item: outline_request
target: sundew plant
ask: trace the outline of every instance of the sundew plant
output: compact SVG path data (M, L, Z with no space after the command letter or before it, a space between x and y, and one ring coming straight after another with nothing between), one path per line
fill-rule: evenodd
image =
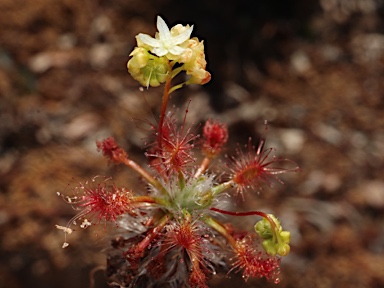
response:
M67 235L72 233L74 224L84 228L94 224L112 222L116 228L108 254L106 272L110 285L114 287L208 287L209 278L218 273L241 273L244 280L263 277L278 284L281 258L290 252L290 232L284 230L278 217L257 210L242 212L231 210L230 200L244 201L247 197L256 197L262 187L270 189L273 181L282 182L277 178L279 174L300 170L294 162L274 156L274 149L265 149L265 138L254 146L251 140L242 148L228 154L222 162L215 160L220 156L229 136L226 124L209 118L202 125L201 137L185 127L185 122L179 126L172 111L166 110L170 94L186 85L195 84L202 85L210 81L211 75L207 70L203 42L195 37L191 38L193 26L179 24L169 29L164 20L157 16L157 31L155 38L145 34L136 35L137 45L131 53L127 66L129 74L145 88L163 86L163 92L159 118L151 126L153 140L146 147L145 155L150 166L142 167L132 160L125 150L111 137L97 142L97 148L112 164L128 166L129 173L136 172L146 183L145 194L126 187L118 187L111 181L98 177L74 188L72 195L59 194L79 212L64 226L56 226L65 233L64 248L68 246ZM254 231L244 231L230 224L231 218L249 216L255 217ZM188 80L175 86L172 82L179 73L185 73ZM201 163L196 162L195 153L202 153ZM210 171L219 162L219 174Z

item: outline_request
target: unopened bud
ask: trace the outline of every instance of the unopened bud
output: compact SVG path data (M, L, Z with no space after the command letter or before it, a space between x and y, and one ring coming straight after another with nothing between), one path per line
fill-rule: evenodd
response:
M269 255L274 256L277 254L281 256L285 256L289 254L290 250L290 245L289 247L290 239L290 231L283 231L279 221L273 214L269 214L269 220L265 218L260 221L254 226L255 230L262 239L266 239L262 243L263 248ZM272 220L275 225L271 225L270 220Z
M109 137L101 141L97 141L96 143L98 150L102 152L102 154L106 157L111 161L117 164L121 163L127 156L126 152L121 148L120 148L113 137Z
M203 151L208 157L212 157L216 156L221 152L222 148L228 139L228 131L226 126L218 121L214 122L210 119L206 121L203 130Z

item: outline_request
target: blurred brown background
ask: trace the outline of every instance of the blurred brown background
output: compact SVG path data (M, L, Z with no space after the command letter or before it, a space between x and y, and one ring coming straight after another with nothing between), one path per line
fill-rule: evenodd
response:
M257 209L275 213L292 232L292 253L283 260L283 281L277 287L384 287L384 17L383 0L369 0L211 1L68 0L62 1L40 0L0 0L0 224L1 234L0 287L88 287L91 270L105 264L105 249L108 245L108 235L115 233L114 227L93 227L86 231L77 231L68 238L70 246L62 250L63 234L55 228L55 224L65 225L75 213L55 192L70 192L71 187L96 175L113 176L115 182L130 187L139 180L123 167L110 167L96 150L95 141L113 135L139 163L145 163L142 147L146 133L141 122L132 119L152 119L151 113L158 114L161 89L151 89L142 93L127 73L125 65L135 44L134 36L141 32L155 34L155 16L161 14L171 26L178 23L195 24L194 36L205 39L209 69L214 76L207 86L183 89L172 97L172 101L182 112L191 98L187 122L198 124L209 116L228 122L231 135L228 152L238 143L245 144L249 135L257 139L264 129L263 120L269 120L268 146L276 147L279 154L295 160L304 171L284 178L286 186L277 186L273 192L268 189L242 209ZM212 279L212 286L229 287L235 283L239 287L276 287L262 280L244 283L234 277ZM97 287L106 287L102 271L93 274ZM256 220L249 219L250 226Z

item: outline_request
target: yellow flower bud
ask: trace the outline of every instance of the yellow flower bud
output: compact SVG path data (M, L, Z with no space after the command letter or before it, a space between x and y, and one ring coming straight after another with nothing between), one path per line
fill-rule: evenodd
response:
M290 239L290 231L283 231L279 220L273 215L269 213L269 219L265 218L258 222L254 225L255 230L262 239L266 239L262 243L264 250L270 255L274 256L277 254L281 256L285 256L289 254L290 250L290 245L289 247ZM271 219L275 225L271 225Z
M289 254L290 250L290 246L287 244L281 244L283 245L279 245L277 249L277 254L281 256L285 256Z
M138 47L136 47L131 53L129 56L132 56L127 65L128 69L130 69L130 67L138 68L142 68L147 65L150 55L146 49Z
M130 55L132 58L128 61L127 66L129 72L133 78L148 88L149 86L156 87L165 82L170 69L168 60L164 57L157 57L151 54L142 47L136 47Z

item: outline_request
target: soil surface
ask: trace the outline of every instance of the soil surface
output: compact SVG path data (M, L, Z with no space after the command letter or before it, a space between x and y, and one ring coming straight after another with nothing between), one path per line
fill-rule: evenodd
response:
M57 192L65 193L80 182L91 181L95 175L112 176L115 183L133 187L141 181L127 169L110 165L96 150L95 141L113 135L135 160L146 165L143 147L147 133L139 119L151 119L159 112L162 88L139 91L139 86L127 73L126 64L138 33L155 34L155 16L161 14L171 26L178 23L194 24L194 35L204 39L212 82L205 86L182 89L172 97L171 104L179 107L180 120L188 106L187 125L202 123L208 116L228 123L230 138L226 153L230 154L237 143L246 144L249 136L256 140L265 131L264 120L269 121L267 146L276 148L278 154L293 160L302 168L302 172L284 175L285 184L263 191L254 201L238 204L238 208L273 212L292 233L291 254L282 261L282 282L276 286L263 280L250 280L245 284L239 275L212 278L211 287L318 287L325 288L384 287L384 4L381 0L255 1L248 0L226 1L193 1L193 5L184 1L94 0L32 1L0 0L0 222L1 232L0 287L8 288L29 287L88 287L93 280L95 288L107 287L103 271L106 261L105 251L115 227L93 227L70 235L68 248L62 249L63 233L55 228L55 224L64 225L77 213L58 196ZM238 224L252 228L253 218Z

